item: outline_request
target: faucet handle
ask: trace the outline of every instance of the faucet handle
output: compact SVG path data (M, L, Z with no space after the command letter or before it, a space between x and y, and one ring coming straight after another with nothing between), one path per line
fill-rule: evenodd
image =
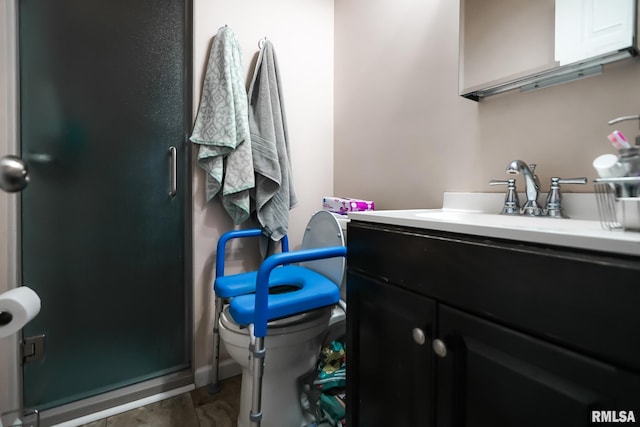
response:
M518 196L515 184L515 179L510 179L506 180L491 180L488 184L492 186L499 185L507 185L507 192L506 194L503 208L500 214L505 215L518 215L520 212L520 205Z
M489 183L489 185L493 186L498 185L509 185L511 180L512 181L513 181L515 186L515 179L511 179L507 180L491 180Z
M555 181L557 181L557 184L586 184L588 181L586 177L574 178L564 178L552 177L551 180L551 185L553 186Z
M569 218L564 212L564 210L561 205L562 197L560 189L560 184L587 184L587 177L573 178L566 178L552 177L550 189L546 200L545 213L547 216L559 218Z

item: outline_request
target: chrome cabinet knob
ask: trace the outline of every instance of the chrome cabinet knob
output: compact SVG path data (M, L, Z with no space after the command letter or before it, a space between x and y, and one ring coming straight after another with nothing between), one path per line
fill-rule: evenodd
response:
M29 179L28 167L25 161L19 157L11 155L8 155L0 158L0 189L10 193L22 191L27 186Z
M446 357L447 351L446 345L443 341L439 339L435 339L432 343L432 347L434 351L438 356L442 358Z
M425 334L423 330L419 328L414 328L412 331L412 335L414 340L417 344L422 345L426 342L426 338Z

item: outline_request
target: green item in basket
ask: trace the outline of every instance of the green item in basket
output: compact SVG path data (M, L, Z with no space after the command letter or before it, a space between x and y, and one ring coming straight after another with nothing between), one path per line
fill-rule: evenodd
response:
M323 410L334 420L340 420L345 417L345 406L344 404L338 395L330 395L322 394L320 398L320 405Z

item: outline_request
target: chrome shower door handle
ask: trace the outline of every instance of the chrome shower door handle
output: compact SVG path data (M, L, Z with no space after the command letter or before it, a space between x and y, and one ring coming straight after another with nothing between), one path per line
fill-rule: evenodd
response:
M26 187L29 182L29 169L27 164L24 160L17 156L11 155L6 155L0 159L0 188L6 192L10 193L22 191Z
M170 162L169 181L170 179L169 193L168 193L171 198L175 198L177 191L177 151L174 146L170 146L169 149Z

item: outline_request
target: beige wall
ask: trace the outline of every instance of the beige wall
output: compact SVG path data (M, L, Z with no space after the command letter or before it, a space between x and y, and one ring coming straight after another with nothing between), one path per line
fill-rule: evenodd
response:
M211 40L220 26L229 25L241 43L244 56L244 67L249 81L257 55L259 39L266 37L271 40L277 53L282 79L283 93L288 123L294 183L300 203L290 214L290 242L293 249L299 246L306 223L313 212L321 208L322 197L333 193L333 1L319 0L271 0L267 2L260 0L194 0L194 114L198 104L203 71ZM203 176L201 170L194 166L194 292L195 328L195 368L202 368L209 364L211 356L212 296L211 285L215 267L215 244L220 234L232 228L232 223L217 200L206 207L203 203ZM255 244L242 248L238 245L230 256L231 271L257 265Z
M457 96L458 1L382 0L340 0L335 2L335 194L373 199L378 209L440 207L443 191L460 191L495 192L503 189L488 186L489 179L507 179L504 171L510 160L517 159L538 164L537 172L546 191L551 176L597 178L590 162L599 154L615 152L605 137L616 128L632 140L639 133L637 121L621 123L615 128L608 126L607 121L618 116L640 113L640 61L633 59L607 66L603 75L529 93L512 92L487 98L478 103ZM564 186L563 192L593 192L592 183L585 186ZM523 189L523 182L518 178L518 188Z
M468 93L487 83L499 83L553 68L557 66L554 60L555 0L511 0L506 2L501 0L462 0L461 4L460 33L460 49L465 52L461 63L463 70L460 81L464 93Z

